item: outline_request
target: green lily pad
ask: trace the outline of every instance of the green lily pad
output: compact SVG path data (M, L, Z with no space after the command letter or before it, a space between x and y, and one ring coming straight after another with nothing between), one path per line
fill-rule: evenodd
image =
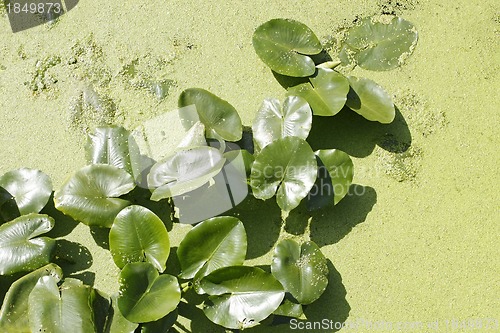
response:
M390 97L384 89L373 81L366 78L358 78L350 75L348 78L351 88L347 97L346 105L352 110L359 114L368 120L373 121L377 121L383 124L391 123L395 117L395 107Z
M83 284L80 280L72 279L66 279L62 285L58 287L58 280L51 276L44 276L40 278L29 296L29 320L32 333L35 332L68 333L68 332L81 333L96 332L92 307L93 300L95 296L93 288Z
M118 307L118 301L117 303L118 294L115 294L110 297L111 301L111 310L107 320L106 325L105 333L134 333L136 329L139 325L137 323L133 323L127 320L121 313Z
M220 172L225 163L225 159L220 151L215 148L206 146L204 147L198 147L182 149L178 151L174 154L157 163L152 167L148 176L148 186L154 189L150 200L158 201L164 198L181 195L198 188L205 184L212 178Z
M321 116L332 116L338 113L344 106L346 102L349 89L349 83L345 76L331 69L319 68L316 76L309 78L310 83L304 83L288 88L288 95L293 95L300 96L308 102L312 109L314 115Z
M55 248L56 241L47 237L35 237L48 232L54 227L54 221L50 216L39 214L28 214L17 218L0 226L0 275L8 275L20 272L30 271L36 269L49 263Z
M54 195L55 207L59 210L84 224L110 228L117 214L124 208L130 204L130 202L119 197L131 191L135 186L132 176L123 170L111 165L97 164L93 164L85 167L76 172L64 182L62 186Z
M196 122L201 121L205 127L207 138L221 139L229 141L237 141L241 139L242 135L242 125L240 117L238 113L234 107L226 101L211 93L203 89L197 88L191 88L183 91L179 97L178 106L181 108L194 104L196 107L196 114L188 113L181 113L181 120L186 130L190 129Z
M287 239L282 241L276 246L271 267L272 274L276 277L287 291L302 304L309 304L315 301L322 295L328 284L328 269L325 257L317 245L313 242L306 242L301 245L291 239Z
M309 145L305 140L295 137L285 137L274 141L263 149L257 156L252 166L250 185L256 198L265 200L270 198L276 194L277 202L281 209L285 211L290 211L299 205L300 201L308 194L315 182L317 174L317 165L314 153Z
M170 252L170 245L168 233L162 220L156 215L148 209L141 206L134 205L125 208L117 215L109 233L109 241L110 251L113 257L114 262L119 268L123 268L127 263L147 261L151 263L158 271L163 272Z
M352 62L367 70L381 71L390 70L401 66L404 62L412 53L416 45L418 38L418 34L413 24L399 17L383 16L381 17L369 17L362 20L356 25L349 29L347 37L343 44L343 47L339 56L343 63L348 64Z
M252 128L255 140L261 149L273 141L279 138L283 138L289 136L295 136L304 139L306 139L311 129L312 123L312 112L306 100L297 96L290 96L285 99L282 107L278 99L265 99L255 118Z
M213 272L200 281L201 287L206 293L210 295L209 299L205 301L203 310L208 318L216 324L232 329L246 329L257 325L271 314L278 308L284 297L284 291L282 286L271 274L264 272L261 268L241 266L233 266L219 269Z
M245 229L241 221L234 217L222 216L224 217L215 217L202 222L189 231L178 247L177 254L181 267L182 273L178 276L183 279L190 279L194 278L199 279L222 267L242 265L245 258L247 247L247 241Z
M161 275L152 264L144 262L128 263L123 269L120 275L120 291L118 299L118 306L123 316L128 320L132 322L139 323L149 322L158 320L174 310L175 310L180 300L181 293L179 284L176 277L169 275Z
M283 316L295 318L299 318L303 316L304 314L302 305L294 302L292 300L288 299L286 294L284 301L277 310L273 311L275 315Z
M61 280L62 276L62 271L60 267L52 263L51 263L28 274L15 281L10 287L5 296L0 313L0 331L5 332L30 332L28 309L28 297L40 278L46 276L51 276L55 278L57 282Z
M256 52L260 59L275 72L284 75L296 77L306 77L315 73L315 64L309 55L315 55L320 53L323 49L322 45L312 30L304 24L294 20L288 19L273 19L259 26L254 33L253 38L253 45Z
M25 168L11 171L6 173L0 177L0 186L13 196L16 202L21 215L40 212L47 203L52 192L52 183L49 177L44 173L42 171Z
M342 151L335 149L328 150L319 150L314 153L319 157L329 173L333 189L334 199L334 204L336 204L347 195L350 185L351 185L354 173L354 165L349 155Z
M86 158L88 164L106 164L115 166L126 171L136 179L138 178L141 171L139 163L140 153L139 148L129 131L122 127L118 126L109 126L105 127L99 127L95 129L94 133L89 133L86 148Z

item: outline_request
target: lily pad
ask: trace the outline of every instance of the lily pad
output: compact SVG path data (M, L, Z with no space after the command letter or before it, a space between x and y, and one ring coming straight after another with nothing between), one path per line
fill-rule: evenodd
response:
M52 192L52 183L49 177L44 173L42 171L25 168L11 171L6 173L0 177L0 186L13 196L16 202L21 215L40 212L47 203Z
M310 83L304 83L288 88L288 95L293 95L300 96L308 102L312 109L314 115L321 116L332 116L338 113L344 106L346 102L349 89L349 82L343 75L331 69L319 68L316 76L309 78Z
M335 149L328 150L319 150L314 153L321 159L323 164L328 171L332 185L334 197L334 204L337 204L348 193L350 185L351 185L354 173L354 165L349 155L342 151Z
M164 198L181 195L188 192L199 188L220 172L225 163L225 159L219 149L206 146L200 147L181 149L174 154L157 163L152 167L148 176L148 186L154 189L150 200L158 201Z
M61 280L62 276L62 271L60 267L52 263L51 263L28 274L15 281L10 287L5 296L0 313L0 330L3 332L30 332L28 309L28 297L40 278L44 276L51 276L55 278L57 282Z
M322 45L312 30L303 23L289 19L273 19L259 26L254 33L253 38L253 45L256 52L260 59L275 72L284 75L296 77L306 77L315 73L315 64L312 58L309 56L319 54L323 49Z
M412 53L416 45L418 38L418 34L413 24L399 17L385 16L379 17L369 17L362 20L356 25L349 29L347 37L343 44L343 47L339 56L343 63L347 64L354 62L364 69L378 71L384 71L393 69L401 66L404 62Z
M295 137L285 137L274 141L263 149L257 156L252 166L251 177L251 185L253 193L256 198L265 200L270 198L276 194L278 204L283 211L290 211L299 205L300 201L308 194L314 184L317 174L317 165L314 153L309 145L305 140Z
M283 138L289 136L295 136L304 139L306 139L311 129L312 123L312 112L306 100L297 96L290 96L285 99L282 107L278 99L266 99L258 112L252 127L254 139L261 149L273 141L279 138Z
M8 275L20 272L30 271L36 269L49 263L56 245L56 241L47 237L35 237L48 232L54 227L54 221L50 216L39 214L29 214L17 218L0 226L0 275Z
M322 295L328 284L328 269L325 258L317 245L313 242L306 242L301 245L291 239L287 239L282 241L276 246L271 267L272 274L276 277L287 291L302 304L309 304L315 301Z
M197 88L191 88L183 91L179 98L178 105L180 109L193 104L196 106L196 115L191 112L181 114L181 120L186 130L190 129L196 122L201 121L205 127L207 138L223 139L229 141L237 141L241 139L242 135L242 125L240 117L238 113L234 107L226 101L211 93L203 89Z
M170 252L170 245L168 233L161 219L148 209L138 205L134 205L125 208L117 215L109 233L109 241L110 251L113 257L114 262L119 268L123 268L127 263L147 261L151 263L158 271L163 272Z
M391 123L395 117L395 107L390 97L383 88L373 81L366 78L358 78L350 75L348 78L351 88L348 95L346 103L348 107L368 120L373 121L377 121L383 124Z
M241 221L234 217L222 216L224 217L215 217L202 222L189 231L178 247L177 254L181 267L182 272L179 277L185 279L200 279L215 270L223 267L241 265L243 264L245 258L247 247L247 239L245 230Z
M68 332L81 333L95 332L94 318L91 304L94 297L94 291L92 287L83 284L80 280L72 279L66 279L62 285L58 287L58 279L51 276L44 276L40 278L29 296L29 320L32 333L35 332L68 333Z
M284 291L282 285L270 274L257 267L235 266L218 269L201 280L201 288L210 295L209 299L205 301L203 310L208 318L216 324L232 329L246 329L257 325L271 314L278 308L284 297Z
M176 277L169 275L161 275L152 264L144 262L128 263L123 269L120 275L120 291L118 299L118 306L123 316L128 320L132 322L139 323L149 322L158 320L174 310L175 310L180 300L181 293L179 284Z
M84 224L110 228L116 215L124 208L130 204L130 202L119 197L131 191L135 186L132 176L125 171L114 166L101 164L95 164L82 168L65 181L62 186L54 195L55 207L59 210Z

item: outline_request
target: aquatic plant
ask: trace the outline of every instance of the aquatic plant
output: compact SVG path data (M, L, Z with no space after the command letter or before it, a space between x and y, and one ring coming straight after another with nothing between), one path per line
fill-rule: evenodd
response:
M29 272L10 285L0 310L0 329L4 331L97 332L167 332L181 315L190 319L189 310L182 306L196 293L206 317L216 324L234 330L254 327L270 316L301 317L305 306L318 300L327 288L329 272L326 259L317 245L311 241L300 243L286 237L275 245L270 271L245 264L248 244L245 226L237 217L220 215L188 222L196 224L185 236L175 251L171 251L170 237L165 224L183 219L181 204L186 197L201 198L197 204L217 195L219 181L231 199L230 210L238 203L227 179L235 175L244 177L241 185L257 199L267 200L274 197L285 216L304 201L311 210L338 204L347 194L353 178L354 166L348 154L337 149L312 150L307 139L313 125L313 116L333 116L346 106L369 120L390 123L394 117L394 105L383 89L371 80L344 75L334 69L338 63L315 63L314 56L324 51L323 47L310 28L296 21L275 19L264 24L255 31L253 42L257 53L272 70L283 75L303 77L304 81L289 88L284 102L271 98L264 101L253 122L251 133L244 129L236 109L226 101L203 89L193 88L182 91L179 100L179 116L186 131L185 137L171 154L157 161L145 155L134 138L135 134L120 126L99 127L89 134L86 149L87 165L69 176L53 195L54 206L57 210L86 225L109 229L109 252L120 271L118 291L108 296L77 279L67 277L56 263L55 246L65 240L39 236L50 231L58 221L40 212L49 201L52 191L50 179L40 171L28 169L13 170L0 177L0 276ZM343 51L353 61L366 68L385 70L401 63L393 61L416 35L407 32L412 26L398 18L386 23L367 20L354 27ZM161 202L162 218L148 208L155 201ZM386 36L399 47L386 49ZM170 260L179 262L178 272L167 265ZM372 28L377 32L376 37L363 35ZM244 141L247 134L253 135L250 143ZM377 45L365 41L374 37ZM387 29L387 35L379 36L382 29ZM361 35L365 44L357 43ZM196 204L189 209L201 209Z

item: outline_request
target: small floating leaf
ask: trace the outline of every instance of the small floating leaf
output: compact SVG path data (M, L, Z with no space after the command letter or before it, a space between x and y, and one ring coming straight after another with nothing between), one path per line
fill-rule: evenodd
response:
M44 173L42 171L25 168L11 171L6 173L0 177L0 186L13 196L19 209L20 214L23 215L31 213L38 213L47 203L52 192L52 183L49 177Z
M325 258L317 245L313 242L306 242L301 245L291 239L287 239L282 241L276 246L271 267L272 274L277 278L284 287L286 291L290 292L293 297L302 304L309 304L315 301L322 295L328 284L328 269Z
M247 240L245 230L241 221L234 217L223 216L209 219L202 222L189 231L178 247L177 254L183 272L178 276L184 279L188 279L195 278L199 279L209 274L213 271L220 268L229 266L242 265L245 258L247 247Z
M257 267L235 266L218 269L202 279L200 283L202 289L210 295L209 299L204 304L204 311L207 317L216 324L232 329L246 329L257 325L271 314L278 308L284 297L284 291L282 285L270 274Z
M54 227L54 221L50 216L39 214L28 214L17 218L0 226L0 275L8 275L20 272L31 271L49 263L55 248L56 241L47 237L35 237L48 232Z
M312 125L312 112L306 100L297 96L290 96L285 99L282 107L278 99L265 99L254 121L252 128L254 136L254 140L258 143L259 147L263 148L273 141L279 138L283 138L289 136L295 136L306 140Z
M276 194L277 203L283 211L290 211L299 205L300 201L307 195L314 184L317 174L317 165L314 153L309 145L305 140L295 137L285 137L274 141L263 149L256 158L252 166L251 175L251 187L256 198L265 200L270 198Z
M288 88L288 95L295 95L303 97L310 105L314 114L318 116L332 116L336 114L342 109L346 102L348 91L349 93L349 82L343 75L331 69L319 68L316 76L309 78L310 83L304 83Z
M181 119L186 130L191 128L196 122L201 121L205 127L207 137L216 139L220 138L229 141L237 141L241 139L242 135L242 124L238 113L234 107L226 101L211 93L203 89L197 88L191 88L183 91L179 98L178 106L181 108L194 104L196 107L197 114L181 114Z
M322 45L312 30L304 24L294 20L288 19L273 19L259 26L254 33L253 38L253 45L256 52L260 59L275 72L284 75L298 77L306 77L314 74L316 69L314 61L308 56L319 54L323 49Z
M395 107L390 97L384 89L373 81L365 78L357 78L353 76L349 76L348 78L351 88L349 92L346 104L349 108L362 116L368 120L375 121L385 124L391 123L395 117Z
M375 17L369 17L362 20L356 25L348 30L348 34L340 54L340 59L346 64L351 63L353 61L363 68L368 70L381 71L390 70L398 67L402 65L406 58L410 56L417 43L418 34L414 26L409 22L399 17L383 16L379 18Z
M124 208L130 204L130 202L119 197L131 191L135 186L132 176L125 171L114 166L101 164L94 164L83 168L76 172L64 182L61 188L54 195L55 207L59 210L77 220L89 225L93 225L110 228L116 215Z
M119 268L123 268L128 262L139 262L146 261L151 263L158 271L163 272L170 252L170 246L168 233L161 219L148 209L141 206L134 205L125 208L117 215L109 233L109 243L110 249L114 262Z
M179 284L177 280L174 276L163 274L161 276L152 264L144 262L128 263L123 269L120 275L120 292L118 298L118 306L122 314L127 320L137 323L149 322L158 320L175 310L180 300L181 293Z

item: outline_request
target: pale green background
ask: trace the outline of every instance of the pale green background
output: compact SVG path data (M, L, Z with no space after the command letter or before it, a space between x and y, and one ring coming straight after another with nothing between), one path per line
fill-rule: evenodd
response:
M408 332L470 332L466 329L450 330L445 320L500 319L500 267L499 140L500 4L494 0L398 1L397 13L415 24L420 38L414 54L400 70L378 73L356 69L354 75L370 77L383 86L394 99L407 123L412 139L412 146L407 154L396 156L375 145L371 136L355 133L338 148L363 149L354 160L357 171L353 182L365 186L366 195L349 197L335 208L315 215L311 223L311 239L317 242L333 265L330 284L324 296L308 310L310 320L384 321L389 323L416 322L439 324L438 328L404 329ZM392 1L345 0L341 1L158 1L103 1L81 0L79 5L52 27L42 26L12 35L6 16L0 18L0 174L22 166L41 169L52 177L57 188L72 171L84 165L83 132L69 128L68 111L78 80L67 63L77 42L90 37L103 52L96 57L99 69L108 68L111 84L103 89L115 102L119 111L116 121L131 129L148 118L176 108L178 93L189 87L202 87L227 100L239 110L244 123L249 126L264 97L284 98L284 91L254 52L251 43L252 33L259 24L276 17L297 19L308 25L323 39L356 18L380 13L381 4ZM272 202L265 202L264 217L245 206L241 215L249 232L251 264L270 264L270 254L264 254L278 237L279 217ZM137 57L145 59L163 58L166 62L153 74L175 80L177 84L160 104L149 93L128 87L120 73L122 66ZM94 286L107 292L116 290L117 274L108 252L97 246L87 227L78 225L69 237L89 248L93 262L89 270L96 273ZM58 81L49 89L36 96L23 84L33 77L36 62L50 55L60 56L63 62L48 71ZM212 327L199 320L191 325L194 332L208 332ZM188 229L176 226L171 234L174 246ZM365 328L341 331L380 332L399 330L378 330ZM494 332L484 329L473 332ZM188 330L192 323L184 322ZM166 133L172 130L165 124ZM326 141L325 146L336 148Z

